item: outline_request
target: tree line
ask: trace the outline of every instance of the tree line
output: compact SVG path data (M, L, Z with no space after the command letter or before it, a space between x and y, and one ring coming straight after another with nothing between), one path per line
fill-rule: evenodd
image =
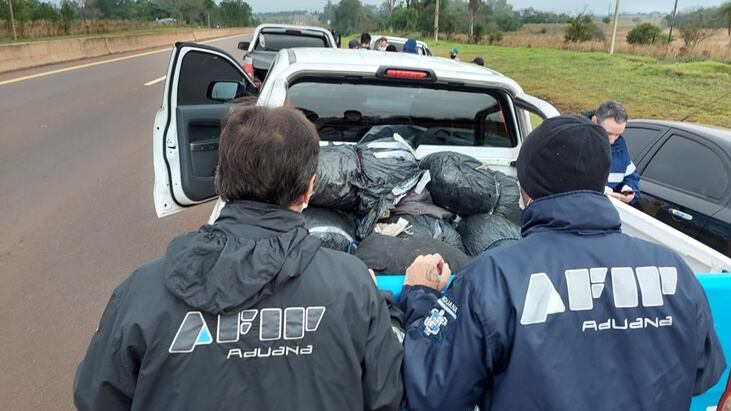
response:
M250 26L256 24L250 5L242 0L224 0L219 3L209 0L64 0L59 4L50 1L38 0L12 0L13 17L21 35L25 24L41 21L59 25L67 35L72 23L76 20L122 20L148 22L163 20L165 24L201 26ZM9 31L11 25L8 0L0 0L0 19Z
M319 20L325 25L329 21L331 27L341 34L348 34L360 31L383 31L420 33L425 36L433 34L437 0L387 0L379 6L365 5L359 0L341 0L337 4L330 1L326 4ZM531 8L515 12L507 0L439 0L439 31L448 37L455 33L466 33L474 40L484 35L519 30L524 23L563 23L568 21L569 15L538 11Z
M572 42L603 40L604 33L597 22L611 23L610 17L600 18L584 14L573 16L563 13L539 11L532 8L516 11L507 0L385 0L380 6L365 5L359 0L341 0L337 3L329 0L320 16L322 25L328 25L339 33L345 35L362 31L377 31L417 33L427 36L434 35L436 7L439 1L439 33L449 38L456 33L466 33L470 42L478 42L486 38L490 43L501 40L504 32L517 31L525 24L544 24L567 23L565 41ZM692 45L710 29L727 27L731 37L731 1L716 7L700 8L675 15L669 14L663 20L668 27L672 24L678 27L682 38ZM660 41L662 28L653 24L641 23L629 39L629 43L655 43Z

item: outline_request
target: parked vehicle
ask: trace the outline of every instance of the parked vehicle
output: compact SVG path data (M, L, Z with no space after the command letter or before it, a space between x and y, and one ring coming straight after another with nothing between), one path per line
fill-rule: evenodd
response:
M385 36L374 34L372 34L370 48L372 50L378 50L378 40L384 37L386 38L389 44L393 44L399 52L402 52L404 45L408 39L399 37L389 36ZM424 41L417 40L417 51L419 55L432 56L432 52Z
M559 115L558 111L548 103L526 94L516 82L492 70L469 64L456 64L448 59L391 53L355 52L351 50L307 49L280 50L273 62L268 77L261 90L257 104L275 107L287 104L299 109L316 125L323 143L349 143L399 134L416 147L417 157L440 151L454 151L476 157L495 169L515 176L515 164L522 141L532 129L532 120ZM238 97L246 80L244 71L231 56L220 50L188 43L180 43L173 49L162 105L156 116L153 136L155 181L154 196L156 213L162 217L215 198L214 175L217 160L219 120L228 110L227 102ZM699 276L710 302L718 334L727 353L731 353L731 273L731 259L672 228L623 203L613 201L622 218L623 230L631 235L666 245L680 254ZM691 410L704 410L718 402L727 377L724 373L723 381L693 401ZM377 278L379 287L399 293L404 275L390 275ZM179 68L188 66L186 60L199 54L211 56L192 73ZM176 90L194 88L206 101L182 101ZM233 73L223 79L220 74Z
M649 120L630 120L624 134L631 155L641 177L641 196L637 208L648 214L726 255L731 257L731 130L677 122Z
M238 42L238 48L244 51L244 71L257 82L263 82L274 58L279 50L300 47L333 48L339 47L331 32L326 29L317 27L271 24L263 24L256 28L250 42Z

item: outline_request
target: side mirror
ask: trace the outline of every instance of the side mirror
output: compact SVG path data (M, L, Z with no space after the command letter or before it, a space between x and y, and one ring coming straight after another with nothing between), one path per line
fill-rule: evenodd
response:
M210 83L208 90L208 98L215 101L226 102L234 99L239 97L239 93L240 83L235 81L218 81Z
M250 42L246 41L241 41L243 42L239 42L237 48L244 51L248 51L248 49L250 46Z

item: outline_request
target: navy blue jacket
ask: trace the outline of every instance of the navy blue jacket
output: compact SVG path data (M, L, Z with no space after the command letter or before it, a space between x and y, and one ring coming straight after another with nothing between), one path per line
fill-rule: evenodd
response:
M408 317L403 370L409 410L473 410L476 404L482 410L688 410L692 395L703 392L716 383L726 365L716 334L705 294L690 268L674 253L664 247L621 234L619 215L605 195L594 192L574 192L538 199L523 212L523 241L485 252L456 275L443 297L424 287L404 287L400 302Z
M623 136L620 136L611 147L611 155L612 155L610 172L607 184L608 187L617 192L621 192L625 185L631 187L635 194L631 204L636 204L640 197L640 189L639 185L640 179L635 166L632 161L630 154Z

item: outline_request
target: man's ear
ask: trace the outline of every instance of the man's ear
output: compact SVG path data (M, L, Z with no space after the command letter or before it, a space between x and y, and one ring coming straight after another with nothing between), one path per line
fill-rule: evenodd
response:
M596 116L592 116L591 120L592 122L592 123L596 124L600 124L598 122L598 120Z
M313 175L310 180L308 184L308 187L306 192L303 196L303 203L309 203L310 200L314 192L314 187L316 179L316 175Z

